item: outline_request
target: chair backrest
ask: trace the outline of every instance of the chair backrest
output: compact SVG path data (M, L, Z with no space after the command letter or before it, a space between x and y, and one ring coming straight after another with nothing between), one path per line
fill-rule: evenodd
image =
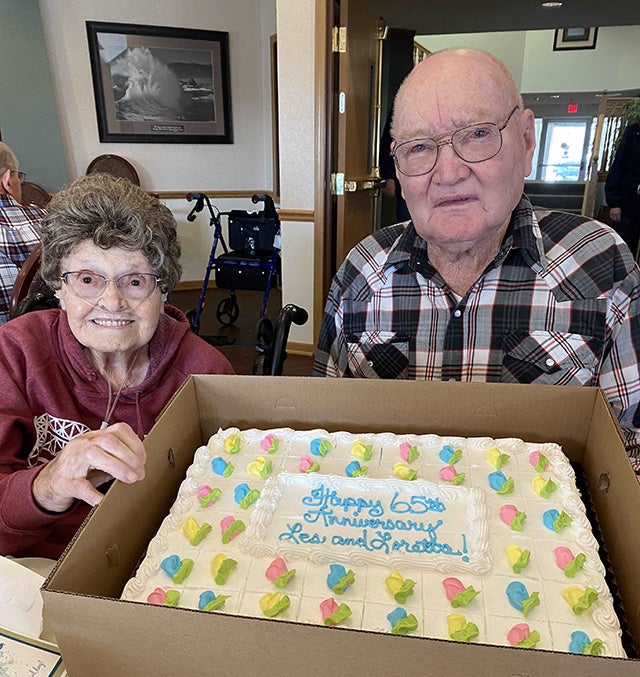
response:
M125 178L135 185L139 186L140 182L138 174L132 164L124 158L117 155L109 154L101 155L93 159L87 168L86 175L97 172L102 172L110 174L114 176Z
M9 308L9 317L12 318L18 316L17 310L20 303L28 296L37 292L41 292L47 289L45 284L39 274L41 253L41 248L39 244L26 259L17 276L13 288Z
M24 205L28 205L32 204L42 208L46 207L51 199L50 193L43 187L35 183L27 181L24 181L21 185L22 196L21 203Z

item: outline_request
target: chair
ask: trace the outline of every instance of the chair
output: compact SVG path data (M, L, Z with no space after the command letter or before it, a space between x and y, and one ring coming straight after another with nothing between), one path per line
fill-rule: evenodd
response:
M130 162L119 156L111 154L107 154L98 156L91 161L86 171L86 175L97 172L104 172L119 177L127 179L135 185L139 186L140 184L138 173Z
M22 198L20 203L26 206L32 204L44 209L51 200L51 195L45 188L35 183L27 181L24 181L21 185Z
M59 307L58 301L53 292L44 282L39 274L41 253L41 246L37 245L25 261L16 278L13 288L9 306L9 318L12 319L33 310Z

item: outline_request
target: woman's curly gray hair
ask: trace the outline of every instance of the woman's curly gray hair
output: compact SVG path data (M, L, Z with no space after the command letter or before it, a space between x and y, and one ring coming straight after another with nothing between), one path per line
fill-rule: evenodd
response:
M82 240L91 240L96 246L106 250L115 247L125 250L142 252L149 262L151 268L160 278L160 287L163 292L170 292L181 278L182 270L179 261L180 247L177 237L176 222L170 210L156 198L125 179L102 173L93 173L73 181L52 197L42 224L42 251L41 274L44 280L54 288L60 288L61 262Z

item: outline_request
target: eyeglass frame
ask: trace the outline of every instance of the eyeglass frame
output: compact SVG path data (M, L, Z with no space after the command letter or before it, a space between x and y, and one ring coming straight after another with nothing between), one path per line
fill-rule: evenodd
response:
M10 170L18 175L18 178L21 184L24 181L27 175L26 172L21 171L17 170Z
M413 177L426 175L434 169L437 163L440 148L449 144L457 156L462 160L470 164L477 164L491 159L497 155L501 150L503 145L503 139L502 132L507 126L516 111L522 107L517 103L507 117L504 123L500 126L492 122L482 122L476 123L454 130L446 140L438 141L432 137L419 137L407 140L399 144L396 143L391 153L397 170L403 175ZM458 133L474 127L484 125L492 125L496 127L499 134L500 144L495 153L481 160L467 160L460 155L453 143L453 138ZM418 174L408 174L402 171L399 165L397 155L398 149L407 144L414 143L421 140L435 142L435 156L433 164L431 168Z
M78 298L95 300L100 298L104 295L109 283L113 283L121 296L127 300L144 301L151 297L160 284L161 280L160 276L154 273L147 273L133 272L124 274L115 279L106 277L103 275L87 269L86 270L68 271L61 273L60 277L72 294ZM68 282L67 277L74 274L86 273L104 280L104 285L99 294L92 296L81 296L75 292L73 286ZM148 295L142 298L131 298L124 293L118 283L123 277L138 276L150 277L154 279L155 283Z

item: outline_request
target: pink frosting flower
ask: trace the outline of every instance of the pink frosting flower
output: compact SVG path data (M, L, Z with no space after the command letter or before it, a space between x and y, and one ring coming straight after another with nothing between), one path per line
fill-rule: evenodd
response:
M157 587L148 595L147 600L148 603L159 605L163 605L165 601L167 596L165 591L161 588Z
M453 600L457 595L465 590L465 587L459 579L451 577L443 580L443 584L445 591L446 596L449 601Z
M449 482L457 475L457 471L453 465L447 465L440 469L439 473L440 477L443 481Z
M283 558L275 558L272 562L268 567L265 573L266 578L270 580L270 581L274 581L282 575L288 572L287 566Z
M530 636L531 632L528 624L525 623L515 624L507 634L507 639L510 645L514 647L518 646L519 643Z

